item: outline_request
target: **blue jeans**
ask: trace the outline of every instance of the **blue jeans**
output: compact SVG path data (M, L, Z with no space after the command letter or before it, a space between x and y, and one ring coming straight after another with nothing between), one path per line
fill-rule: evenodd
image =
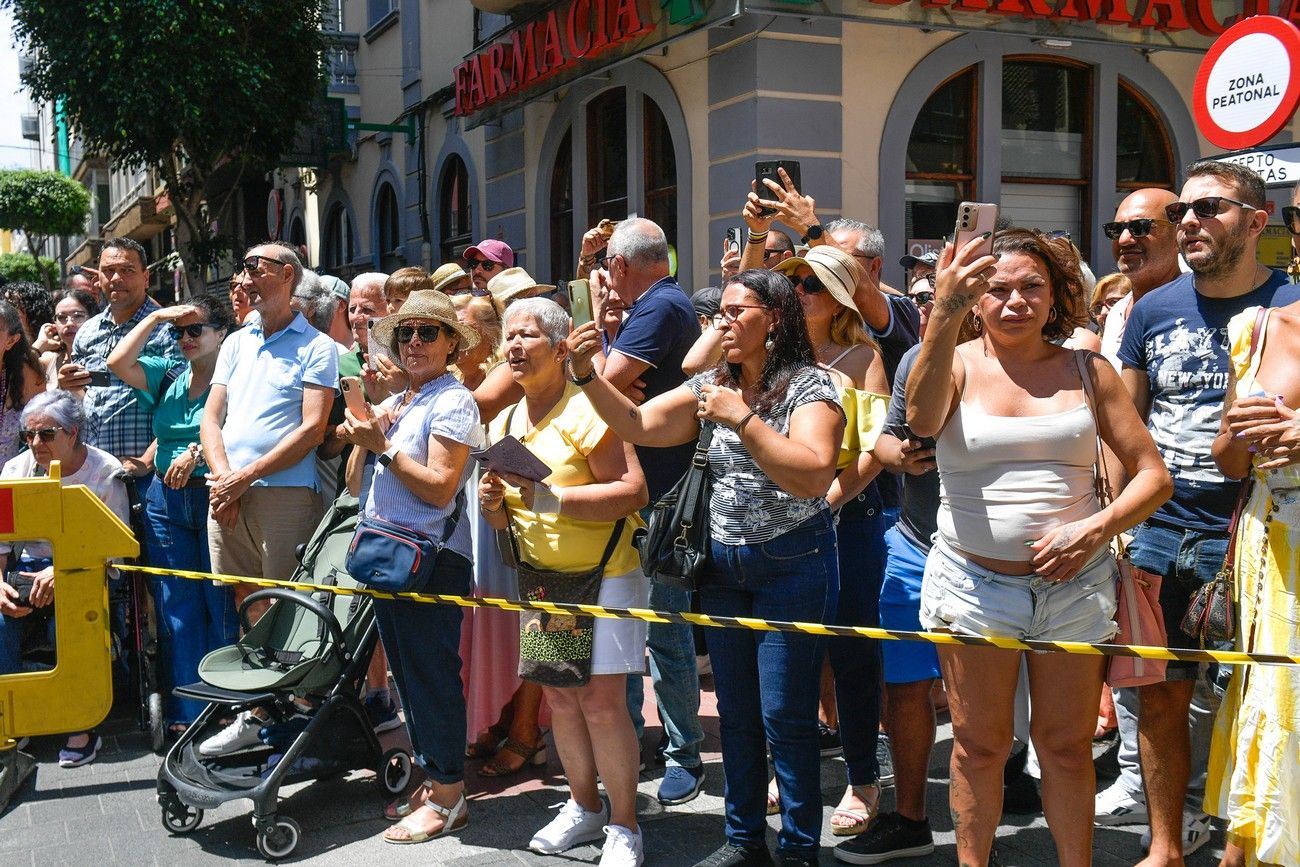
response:
M463 780L467 723L461 660L459 651L463 611L458 606L427 604L376 598L374 607L381 637L406 716L406 724L414 759L437 783L454 784ZM471 561L447 549L438 554L434 576L420 592L470 596L472 585Z
M1192 596L1199 587L1212 580L1223 565L1228 542L1227 533L1174 528L1148 521L1136 528L1128 551L1134 566L1162 577L1160 603L1168 636L1168 647L1200 649L1199 640L1181 631L1181 621ZM1199 669L1199 662L1170 661L1167 666L1166 680L1195 680ZM1217 649L1231 650L1235 649L1229 644Z
M202 702L171 697L171 687L197 682L199 661L209 652L235 643L239 637L232 586L171 576L155 576L150 580L158 612L158 631L161 642L160 663L169 719L178 722L191 723L205 706ZM208 491L206 487L169 488L154 474L145 490L145 550L151 565L161 568L207 572L211 570L207 533Z
M0 675L23 672L22 657L22 646L28 635L35 630L44 629L47 640L52 646L55 642L55 618L52 610L47 609L22 617L12 618L6 615L0 617ZM11 566L11 571L37 572L52 565L52 560L46 559L20 560Z
M712 627L705 632L713 668L722 744L727 842L748 849L765 846L767 767L764 750L769 743L781 797L782 826L778 836L778 850L815 857L819 849L821 805L817 707L823 644L819 636ZM711 561L700 590L701 611L708 615L819 622L836 609L839 582L836 537L829 510L824 510L783 534L762 544L732 545L711 541Z
M881 709L881 643L875 639L833 637L828 640L828 653L834 676L840 735L850 785L863 786L875 783L880 775L876 753ZM843 504L836 529L840 583L836 614L831 622L837 626L879 626L879 598L885 564L884 519L880 494L873 483L861 495Z

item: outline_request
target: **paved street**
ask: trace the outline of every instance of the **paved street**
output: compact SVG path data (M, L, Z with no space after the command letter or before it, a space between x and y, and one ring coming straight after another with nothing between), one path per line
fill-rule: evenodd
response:
M201 826L189 837L171 837L161 827L154 794L158 763L132 722L117 715L104 726L105 748L97 762L82 769L60 770L55 760L61 739L35 738L28 750L41 761L33 785L30 781L0 821L0 865L101 864L259 864L247 801L237 801L207 813ZM379 816L382 803L372 775L361 771L343 778L289 788L280 810L300 822L305 833L296 854L285 862L317 865L392 864L434 864L473 867L488 865L596 863L601 851L590 845L547 859L523 850L532 833L550 819L553 806L563 802L561 770L553 752L548 767L493 787L470 771L471 823L459 836L403 848L385 844L377 837L387 825ZM708 772L704 794L689 804L666 810L654 798L662 768L651 765L642 776L640 806L647 865L689 866L722 843L722 778L712 691L706 690L702 716L708 736L705 746ZM998 849L1005 865L1052 865L1057 861L1043 817L1007 816L998 833ZM946 785L951 732L945 723L932 761L929 805L937 846L933 856L899 864L955 864ZM1130 865L1140 859L1140 825L1096 831L1093 862L1098 865ZM826 759L821 766L826 822L845 784L844 765L837 759ZM1211 843L1187 861L1193 867L1216 865L1223 837L1217 832ZM653 744L659 734L652 701L648 702L646 744ZM828 848L836 841L825 831L822 864L836 864ZM1103 761L1103 786L1114 773L1114 764ZM769 843L774 845L778 817L772 817ZM892 789L885 792L886 809L892 805Z

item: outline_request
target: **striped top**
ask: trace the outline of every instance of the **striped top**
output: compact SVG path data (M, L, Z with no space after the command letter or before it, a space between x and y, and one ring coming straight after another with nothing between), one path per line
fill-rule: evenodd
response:
M824 496L806 499L793 496L774 483L752 458L737 433L729 427L717 426L709 450L709 467L713 480L710 507L711 534L715 540L727 545L749 545L769 541L794 528L819 511L829 507ZM801 405L824 400L839 409L839 393L825 372L816 368L809 368L795 374L790 380L785 397L768 412L758 414L765 423L783 435L788 433L791 413ZM686 384L698 398L705 383L713 381L714 371L709 370L692 377Z

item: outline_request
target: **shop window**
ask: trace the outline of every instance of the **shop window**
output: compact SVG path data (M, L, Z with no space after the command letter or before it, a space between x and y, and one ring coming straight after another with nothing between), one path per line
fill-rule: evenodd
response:
M644 134L644 176L645 216L661 226L669 239L677 238L677 189L676 164L670 131L662 112L652 99L643 97Z
M975 114L974 110L975 70L971 67L941 85L927 100L917 118L907 149L907 160L905 224L908 240L938 240L951 232L958 202L973 197L974 173Z
M377 201L376 250L378 254L380 270L387 273L397 270L405 263L401 251L400 212L395 191L391 184L385 183L381 186Z
M625 89L619 88L605 92L591 101L587 108L587 154L588 221L593 224L604 218L621 219L628 215L627 140L627 99Z
M326 218L323 245L322 268L331 271L335 271L349 265L355 257L355 242L353 234L352 221L346 208L341 204L336 203L330 210Z
M1120 81L1116 113L1124 122L1117 124L1117 163L1116 167L1117 191L1117 202L1133 190L1149 187L1172 189L1174 176L1172 151L1169 135L1164 124L1148 101L1127 84Z
M467 168L463 160L458 155L451 155L447 160L439 182L440 261L444 263L460 260L462 252L472 244L471 233L470 186Z
M558 279L567 279L575 273L573 238L573 219L572 130L566 132L559 147L551 178L550 262L553 275L563 275Z

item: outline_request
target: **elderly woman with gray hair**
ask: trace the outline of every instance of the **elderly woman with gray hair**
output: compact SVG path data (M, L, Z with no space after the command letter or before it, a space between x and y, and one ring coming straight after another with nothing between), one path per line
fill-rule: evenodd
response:
M490 527L508 532L524 585L526 570L548 570L536 598L558 598L560 588L548 585L557 572L575 576L603 566L597 600L602 605L644 607L648 598L648 583L631 542L632 533L643 525L637 513L649 500L645 480L632 448L624 444L600 418L583 392L564 375L571 319L555 302L533 297L515 302L505 312L503 353L515 382L523 389L524 399L498 416L490 428L494 443L513 435L551 470L545 484L514 475L485 474L479 488L481 509ZM640 621L598 619L588 633L578 624L591 649L571 654L581 669L589 659L590 680L573 687L543 686L552 711L555 742L572 794L557 817L533 836L528 848L543 854L557 854L580 844L605 838L601 865L634 867L644 860L636 813L638 745L626 702L626 675L643 672L647 625ZM607 790L608 808L598 794L597 777ZM560 635L546 624L542 636ZM527 655L521 637L521 656Z
M113 456L83 442L80 433L86 417L80 400L66 391L56 390L40 393L28 401L21 414L20 436L31 448L6 462L0 472L0 480L48 476L51 462L60 461L62 486L85 485L124 522L129 522L129 508L121 464ZM25 638L34 630L44 630L51 644L54 640L53 604L55 591L52 548L47 541L0 542L0 565L5 576L0 588L0 675L22 671L21 649ZM75 767L94 761L101 743L93 731L72 734L58 757L61 767Z

